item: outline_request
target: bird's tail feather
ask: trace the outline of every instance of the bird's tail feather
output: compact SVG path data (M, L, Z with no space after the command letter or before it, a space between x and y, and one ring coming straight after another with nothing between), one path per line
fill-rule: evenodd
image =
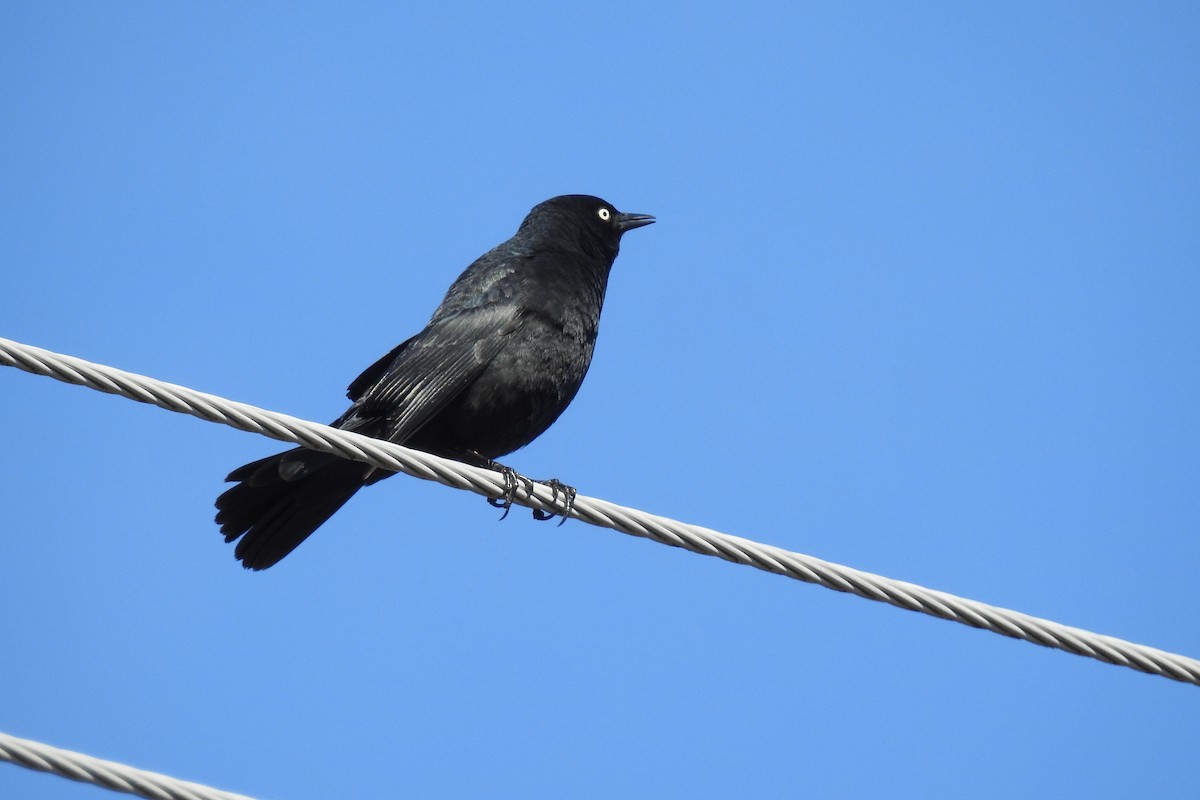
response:
M222 494L216 501L216 520L228 543L241 537L234 554L247 569L261 570L272 566L292 551L367 483L368 465L300 447L244 465L230 474L226 480L240 482Z

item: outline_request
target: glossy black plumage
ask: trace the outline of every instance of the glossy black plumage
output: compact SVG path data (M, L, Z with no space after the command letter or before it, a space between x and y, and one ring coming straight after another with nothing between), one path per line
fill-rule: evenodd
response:
M608 278L623 233L655 221L647 215L621 213L600 198L568 194L535 205L512 238L480 257L454 282L426 327L365 370L348 388L352 404L333 426L482 466L533 441L555 421L575 396L590 365ZM234 554L249 569L266 569L286 556L362 487L395 474L325 453L297 448L242 466L226 478L239 483L218 497L216 519L228 542L240 538Z

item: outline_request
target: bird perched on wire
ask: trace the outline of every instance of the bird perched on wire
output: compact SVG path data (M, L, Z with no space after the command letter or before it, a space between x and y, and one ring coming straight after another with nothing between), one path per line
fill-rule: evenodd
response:
M655 222L654 216L621 212L599 197L566 194L536 205L525 218L514 236L474 261L453 284L425 328L372 365L350 384L347 395L353 403L333 426L476 465L502 470L510 482L516 474L493 461L532 442L562 414L580 387L592 359L608 277L624 233ZM243 465L226 478L239 483L218 497L216 520L228 543L240 538L234 553L247 569L265 570L287 555L363 487L395 473L321 451L297 448Z

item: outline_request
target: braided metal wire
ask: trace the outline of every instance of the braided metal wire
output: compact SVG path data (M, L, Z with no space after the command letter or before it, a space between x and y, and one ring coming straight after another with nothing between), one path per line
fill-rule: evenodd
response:
M576 497L570 515L585 522L840 591L1083 656L1200 686L1200 661L1175 654L851 568L812 557L581 495ZM503 496L506 487L500 474L349 432L262 409L124 371L0 338L0 364L110 393L312 448L492 497ZM519 483L513 502L544 511L559 512L553 490L541 484L532 484L532 493Z
M0 760L62 777L153 800L253 800L247 796L218 790L194 783L104 760L5 734L0 732Z

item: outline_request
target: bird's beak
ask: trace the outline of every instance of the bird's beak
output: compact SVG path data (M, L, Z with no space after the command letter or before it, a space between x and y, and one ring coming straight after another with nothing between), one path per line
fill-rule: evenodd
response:
M651 224L657 221L655 217L651 215L631 213L618 213L616 227L621 233Z

